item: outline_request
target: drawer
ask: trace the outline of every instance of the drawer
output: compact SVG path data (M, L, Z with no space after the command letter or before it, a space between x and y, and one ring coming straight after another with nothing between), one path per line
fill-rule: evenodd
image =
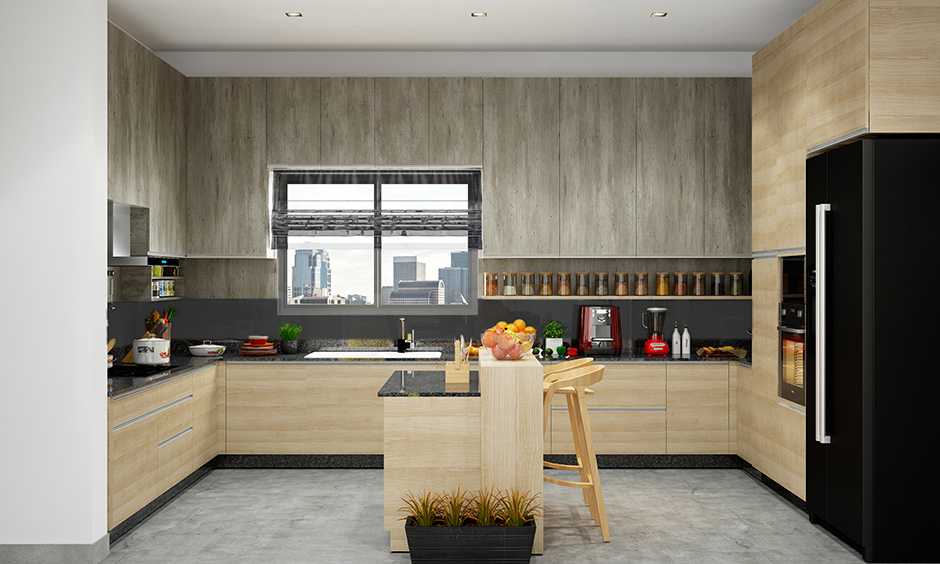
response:
M183 376L173 379L149 389L134 393L111 400L111 427L116 426L154 410L192 393L192 376L188 374Z

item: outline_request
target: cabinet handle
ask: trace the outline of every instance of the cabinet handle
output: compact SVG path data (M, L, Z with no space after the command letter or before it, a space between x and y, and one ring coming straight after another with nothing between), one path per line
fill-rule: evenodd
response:
M133 424L171 408L193 398L192 394L181 398L163 406L114 426L112 431L118 431Z
M816 217L815 227L816 235L815 245L816 257L816 279L814 312L815 322L816 371L815 410L815 438L817 442L824 444L830 443L831 437L827 434L826 423L826 354L825 339L827 332L826 306L827 286L827 216L830 209L830 204L824 203L815 205Z
M160 448L193 431L193 426L186 429L159 443L158 445L158 449Z

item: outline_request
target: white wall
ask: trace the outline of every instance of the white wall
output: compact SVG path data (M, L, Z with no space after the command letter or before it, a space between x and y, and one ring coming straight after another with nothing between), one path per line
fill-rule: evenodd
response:
M92 544L107 532L106 344L107 0L3 0L0 4L0 220L0 341L5 350L0 356L0 544Z

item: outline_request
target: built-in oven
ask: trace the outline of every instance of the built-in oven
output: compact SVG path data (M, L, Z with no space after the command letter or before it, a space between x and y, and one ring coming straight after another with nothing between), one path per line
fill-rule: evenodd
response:
M782 287L778 328L779 339L778 396L787 400L805 406L804 371L805 317L805 256L793 256L782 258Z

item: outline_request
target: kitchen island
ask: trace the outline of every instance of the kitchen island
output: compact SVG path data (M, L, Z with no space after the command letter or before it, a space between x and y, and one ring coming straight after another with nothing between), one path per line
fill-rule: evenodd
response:
M478 374L471 373L470 384L448 390L444 371L395 372L378 393L384 403L384 526L390 533L391 552L408 551L400 508L403 504L402 497L410 491L417 494L423 491L438 493L458 489L473 492L495 488L528 491L541 497L543 480L542 365L532 356L516 361L498 361L485 351L481 355ZM543 549L543 526L539 516L532 554L541 554Z

